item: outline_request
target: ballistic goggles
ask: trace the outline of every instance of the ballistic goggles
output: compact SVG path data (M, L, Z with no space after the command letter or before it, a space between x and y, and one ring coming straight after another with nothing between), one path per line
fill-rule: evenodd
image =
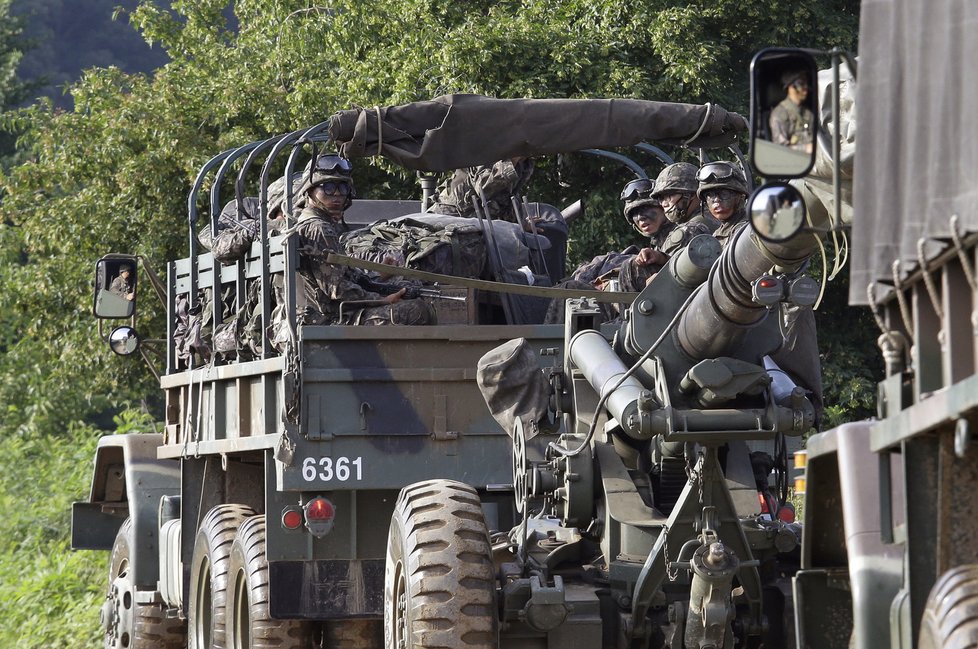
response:
M655 184L650 180L646 178L633 180L627 183L623 189L621 194L620 199L624 201L631 201L643 198L649 198Z
M348 160L336 155L325 155L319 157L316 161L312 171L319 172L332 173L337 172L349 175L352 170L352 165Z
M733 165L727 162L713 162L703 165L697 172L697 180L702 183L706 182L726 180L734 176L737 172Z

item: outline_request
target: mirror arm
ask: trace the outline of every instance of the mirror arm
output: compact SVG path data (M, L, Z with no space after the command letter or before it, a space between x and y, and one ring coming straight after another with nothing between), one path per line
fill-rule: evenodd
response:
M160 380L160 376L159 372L149 357L143 345L140 345L138 349L139 353L145 364L153 375L156 381L159 382Z
M840 118L841 114L840 95L840 49L833 50L832 59L833 82L831 102L832 106L833 132L832 136L833 182L833 192L834 198L832 227L837 228L842 225L841 185L841 137Z
M153 288L164 307L166 306L166 287L153 269L147 258L139 254L137 258L142 264L143 269L145 270Z

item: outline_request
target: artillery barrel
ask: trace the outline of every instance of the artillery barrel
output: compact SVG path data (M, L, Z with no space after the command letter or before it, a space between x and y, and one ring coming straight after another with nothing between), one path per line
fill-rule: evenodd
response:
M762 241L748 224L736 234L733 242L726 247L717 262L707 288L696 296L678 323L677 337L680 348L694 360L720 357L728 354L737 347L749 329L760 323L768 313L768 307L753 302L752 283L775 267L780 271L790 272L799 269L816 249L819 240L811 232L803 231L786 241L777 243Z

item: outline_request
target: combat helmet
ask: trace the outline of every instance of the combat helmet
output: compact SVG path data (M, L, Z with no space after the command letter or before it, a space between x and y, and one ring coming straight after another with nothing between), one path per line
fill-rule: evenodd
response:
M352 166L349 161L335 154L322 154L305 170L304 179L298 194L304 197L308 191L314 187L330 182L341 182L347 184L350 189L343 207L344 211L350 206L355 196L355 188L352 177Z
M697 174L697 169L694 165L687 162L678 162L666 166L659 174L656 179L654 188L651 196L658 197L669 194L680 193L692 195L696 193L698 187Z
M698 183L697 196L702 200L704 192L713 189L730 189L746 196L750 193L743 173L736 165L727 161L716 161L704 164L697 172L696 176Z

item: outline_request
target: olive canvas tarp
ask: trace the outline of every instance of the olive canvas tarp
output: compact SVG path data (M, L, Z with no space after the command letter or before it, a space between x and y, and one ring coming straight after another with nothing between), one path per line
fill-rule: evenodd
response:
M496 99L476 95L456 94L399 106L353 109L339 112L330 119L329 134L345 157L383 155L409 169L438 172L491 163L504 159L554 154L590 148L610 148L628 146L644 141L707 147L727 146L748 129L744 117L715 105L678 104L630 99Z
M978 3L973 0L863 0L861 6L857 103L859 126L855 164L850 303L865 304L869 282L892 283L894 259L899 259L902 277L918 267L918 240L925 239L925 256L928 260L950 245L952 215L958 215L961 233L978 231L978 37ZM877 288L877 298L885 292Z

